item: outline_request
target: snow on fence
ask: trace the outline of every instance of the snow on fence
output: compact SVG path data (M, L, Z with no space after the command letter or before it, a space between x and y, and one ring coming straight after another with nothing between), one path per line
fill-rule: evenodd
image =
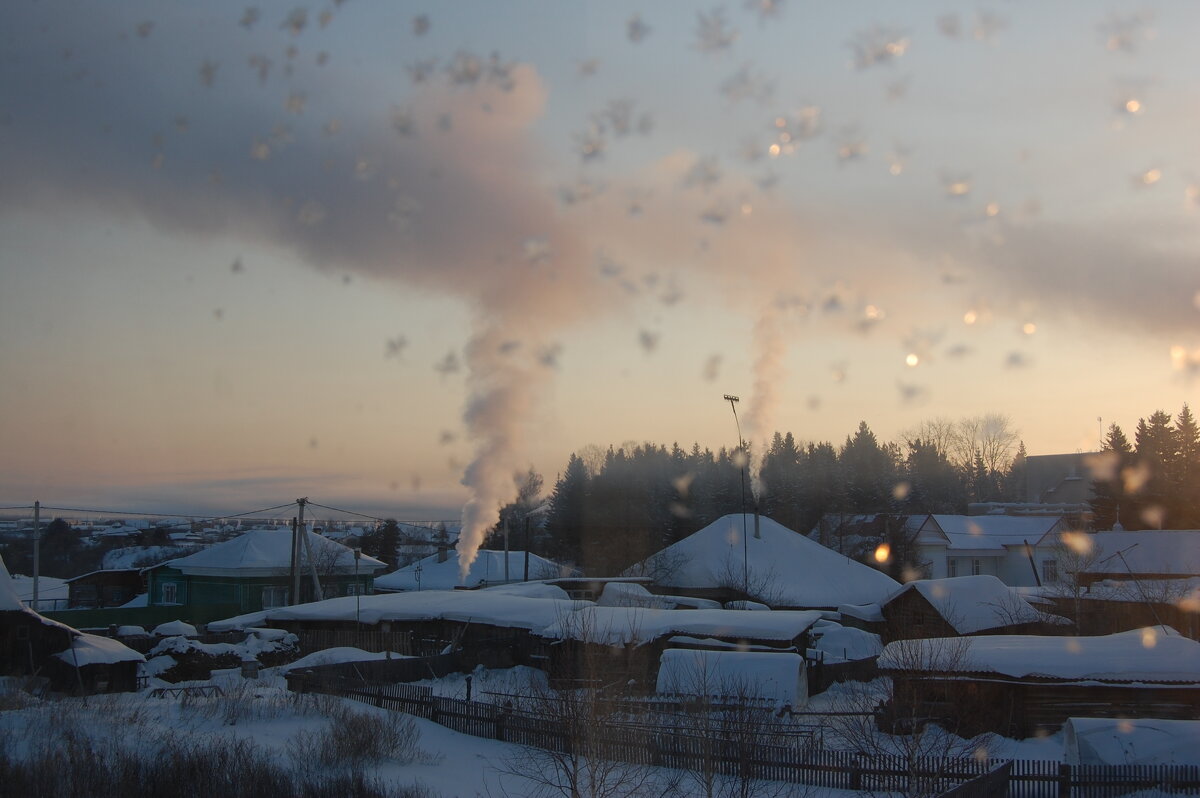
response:
M825 750L804 746L757 745L670 730L598 725L589 730L588 752L616 761L832 788L884 792L905 792L916 782L945 792L1010 762L1008 797L1013 798L1104 798L1141 790L1159 789L1184 794L1200 794L1200 766L1166 765L1075 766L1042 760L993 760L924 758L911 761L899 756L865 756L849 751ZM304 692L326 692L431 720L461 733L555 751L569 751L575 743L565 725L550 717L522 712L502 705L432 695L430 688L406 684L373 684L323 681L289 678L289 689Z

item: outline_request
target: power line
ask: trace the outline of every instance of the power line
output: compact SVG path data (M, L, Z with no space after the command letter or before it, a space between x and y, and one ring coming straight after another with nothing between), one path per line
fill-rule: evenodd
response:
M356 516L379 522L384 522L387 520L379 517L353 511L333 507L309 501L308 506L317 507L335 512Z
M292 506L294 501L279 505L235 514L222 514L198 517L188 513L128 511L106 509L53 507L46 505L41 505L42 509L63 512L85 513L98 515L121 516L135 515L157 517L175 516L188 518L194 522L201 522L237 518L266 513Z
M0 507L0 511L15 510L22 510L26 509L30 510L34 509L32 505L23 505L19 506L14 506Z

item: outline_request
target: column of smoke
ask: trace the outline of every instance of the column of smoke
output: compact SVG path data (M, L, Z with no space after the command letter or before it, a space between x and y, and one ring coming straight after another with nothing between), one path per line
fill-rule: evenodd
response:
M464 413L467 434L475 443L475 456L465 471L462 483L471 491L462 513L462 530L457 545L460 581L464 581L488 531L498 522L500 508L518 494L513 475L527 464L523 461L525 422L531 418L539 389L545 385L547 371L522 366L511 353L505 354L501 329L494 327L473 337L466 350L469 395Z
M780 329L778 310L773 304L766 307L757 320L753 332L753 344L755 355L752 370L754 380L753 389L745 418L748 442L753 453L749 463L752 490L756 506L761 497L764 486L761 479L762 458L768 447L770 438L775 430L778 411L781 401L780 390L786 374L783 363L786 352L786 343Z

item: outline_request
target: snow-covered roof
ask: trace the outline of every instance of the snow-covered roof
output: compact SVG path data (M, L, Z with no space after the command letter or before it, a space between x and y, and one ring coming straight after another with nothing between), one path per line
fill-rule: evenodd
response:
M0 558L0 611L21 611L25 609L1 555Z
M820 652L824 662L830 663L860 660L878 656L882 651L883 647L880 636L863 630L826 621L818 624L814 630L814 636L818 636L812 648Z
M992 575L970 575L938 579L918 580L906 584L888 600L889 604L910 591L918 591L958 634L972 634L984 630L1041 621L1043 617L1023 597Z
M1151 530L1127 532L1099 532L1089 537L1094 547L1095 556L1088 555L1088 562L1082 571L1093 573L1108 573L1159 574L1179 576L1200 576L1200 530ZM1120 551L1129 568L1116 555Z
M540 583L536 586L542 591L556 590L558 598L531 597L509 589L522 587L517 585L470 591L418 591L334 598L318 602L266 610L207 624L211 631L221 631L291 621L338 621L376 624L382 621L409 621L444 620L537 630L542 629L586 602L571 601L561 590Z
M819 611L777 611L769 612L715 609L677 610L589 606L556 619L538 634L551 639L569 639L608 645L638 645L673 635L700 637L751 639L789 642L805 632L822 617Z
M1081 595L1083 599L1143 603L1147 602L1175 604L1188 611L1197 612L1196 599L1200 596L1200 576L1168 579L1106 579L1089 584Z
M116 640L86 633L80 633L73 640L71 647L55 654L53 656L74 667L81 667L97 664L110 664L122 662L144 662L146 657Z
M756 518L751 514L730 514L657 553L626 573L658 574L655 581L659 584L679 589L715 588L719 587L744 588L744 564L748 566L748 593L774 606L799 607L833 607L848 603L866 603L882 601L900 586L884 573L840 554L763 516L757 517L759 536L755 537Z
M1200 720L1170 720L1143 718L1116 719L1110 718L1069 718L1064 727L1064 743L1063 762L1072 765L1200 765Z
M878 662L880 669L942 673L992 673L1017 678L1033 677L1076 682L1085 681L1128 683L1181 683L1200 686L1200 643L1181 636L1169 627L1149 627L1105 636L1081 637L1057 637L1026 635L1003 635L962 638L939 638L895 641L886 646Z
M393 652L371 652L353 647L334 647L313 652L281 668L281 672L286 674L291 671L306 668L335 664L384 660L391 659L406 659L403 655Z
M249 530L237 537L190 555L162 563L190 575L219 575L270 576L290 569L291 558L292 532L286 529L266 530ZM353 549L306 530L312 556L322 571L348 574L356 572ZM357 564L358 573L367 574L385 567L385 563L363 554ZM306 552L302 561L307 563Z
M596 603L600 606L615 607L640 607L662 609L674 609L677 604L669 597L657 596L652 594L641 585L636 583L620 582L613 582L605 585L603 590Z
M777 706L801 707L807 702L807 682L804 673L804 660L799 654L679 649L665 649L661 655L656 688L658 695L702 695L714 698L732 698L742 701L765 701Z
M940 529L949 543L948 548L960 550L985 550L990 549L1001 551L1006 546L1023 545L1026 541L1035 546L1048 534L1058 529L1062 522L1061 517L1040 517L989 515L974 516L933 514L929 517L937 527L931 530L928 519L918 540L924 543L932 542L927 533Z
M69 587L66 580L42 575L39 579L38 591L39 595L39 602L56 599L67 599L69 595ZM11 576L13 586L21 600L28 604L32 602L33 594L33 577L17 574ZM47 608L52 605L47 604L42 608Z
M459 586L476 587L486 583L505 582L504 551L480 550L465 579L460 579L458 552L451 550L444 562L437 562L437 555L432 555L391 573L377 577L374 582L375 588L380 591L449 590ZM536 580L552 578L563 575L561 567L551 561L531 553L529 557L529 578ZM508 580L524 580L525 551L509 551L508 556Z
M837 610L840 615L854 618L868 622L882 622L884 619L879 604L873 603L860 605L848 604L839 605Z

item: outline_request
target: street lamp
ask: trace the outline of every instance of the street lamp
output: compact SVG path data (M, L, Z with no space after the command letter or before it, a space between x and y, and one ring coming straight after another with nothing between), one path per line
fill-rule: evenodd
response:
M722 398L730 403L737 429L742 462L740 470L741 488L741 505L743 525L743 588L747 599L749 599L748 584L748 536L746 514L745 491L745 461L747 456L738 418L736 411L736 404L740 401L740 397L726 393Z

